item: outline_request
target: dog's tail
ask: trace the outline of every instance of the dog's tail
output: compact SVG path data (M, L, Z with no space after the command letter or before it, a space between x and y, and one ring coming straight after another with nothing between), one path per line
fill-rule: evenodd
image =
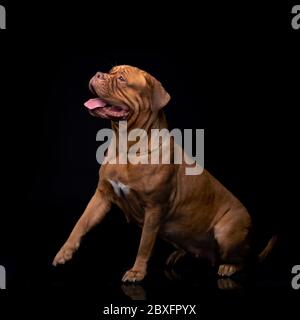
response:
M258 257L258 261L260 262L264 261L266 257L267 257L274 247L277 241L278 237L278 235L273 235L269 241L268 242L264 249L259 253Z

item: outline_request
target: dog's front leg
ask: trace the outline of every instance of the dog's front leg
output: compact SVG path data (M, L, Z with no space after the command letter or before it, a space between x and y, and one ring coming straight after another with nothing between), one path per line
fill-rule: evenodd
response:
M125 273L122 279L123 282L135 282L143 280L147 272L147 267L148 261L151 255L155 242L160 227L161 219L161 209L153 209L148 208L145 213L144 224L142 230L142 234L139 247L137 256L133 267Z
M53 261L53 265L62 264L71 259L74 253L78 248L80 244L82 238L90 229L96 225L101 222L104 217L109 210L111 206L110 202L106 198L101 190L97 189L94 195L91 199L89 203L84 212L76 224L70 235L68 239L62 247L55 257Z

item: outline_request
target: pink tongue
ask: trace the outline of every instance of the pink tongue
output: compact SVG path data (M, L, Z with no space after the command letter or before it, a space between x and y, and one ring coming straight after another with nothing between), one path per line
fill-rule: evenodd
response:
M85 107L87 107L89 109L101 108L105 106L107 104L104 101L98 98L93 98L95 99L91 99L84 103Z

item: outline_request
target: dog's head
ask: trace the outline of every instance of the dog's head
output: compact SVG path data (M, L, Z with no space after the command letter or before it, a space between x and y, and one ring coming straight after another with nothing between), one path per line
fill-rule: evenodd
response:
M161 83L148 73L132 66L123 65L114 67L107 73L97 72L90 81L89 86L91 91L96 97L86 102L85 105L93 116L109 119L114 121L136 119L142 114L157 112L169 102L170 96L161 85Z

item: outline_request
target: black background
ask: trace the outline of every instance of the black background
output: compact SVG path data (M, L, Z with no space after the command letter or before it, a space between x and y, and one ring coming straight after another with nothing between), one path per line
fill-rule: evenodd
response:
M7 266L7 297L21 291L27 293L48 292L52 297L43 301L50 304L54 316L63 305L70 312L84 311L86 318L98 316L103 303L123 302L129 304L132 300L123 292L120 281L122 274L133 264L141 231L126 223L121 211L114 207L108 217L86 237L73 261L65 266L54 269L50 263L84 209L97 184L99 166L94 157L98 146L95 138L97 130L110 126L108 121L92 118L82 105L90 96L87 85L90 78L96 71L106 71L116 64L131 64L147 71L159 79L173 98L165 110L171 128L205 128L205 167L243 202L253 216L259 239L263 242L275 231L280 237L277 246L265 264L257 268L249 275L240 276L241 289L229 292L217 290L217 280L211 271L191 259L186 259L177 267L182 280L169 280L164 273L164 261L172 249L165 243L158 241L150 266L148 278L139 290L144 290L148 301L162 303L198 303L200 315L217 312L226 317L246 309L252 313L278 311L289 312L296 293L290 287L292 265L299 264L297 226L296 220L298 212L290 206L296 190L287 182L288 178L296 179L288 146L296 147L296 118L293 111L299 103L297 83L299 76L299 31L292 30L290 24L290 7L281 8L279 12L273 7L230 5L200 5L198 9L172 5L166 10L155 4L135 5L135 11L126 4L109 9L104 6L74 4L64 7L60 4L25 5L7 4L7 30L1 30L1 147L2 191L0 264ZM77 297L71 303L67 302L71 292ZM283 297L289 299L289 308L284 304ZM27 309L34 312L36 306L27 305ZM88 304L81 304L86 297Z

